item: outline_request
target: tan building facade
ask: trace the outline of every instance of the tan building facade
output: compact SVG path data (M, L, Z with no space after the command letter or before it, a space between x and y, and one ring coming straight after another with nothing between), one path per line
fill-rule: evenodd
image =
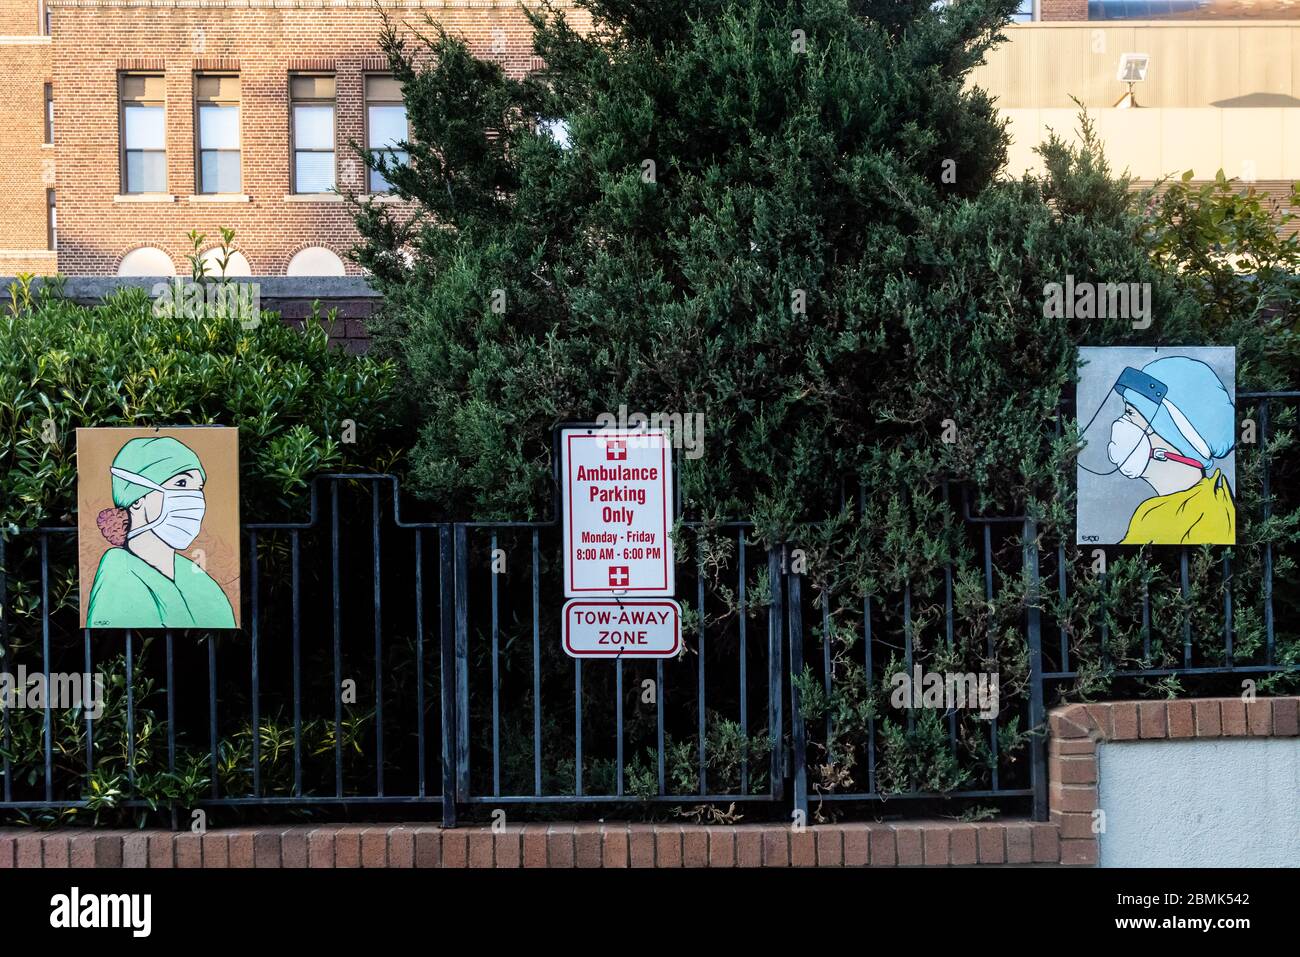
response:
M993 94L1009 124L1012 141L1008 173L1041 170L1041 159L1032 151L1051 131L1070 136L1078 126L1079 103L1086 107L1105 143L1111 164L1145 182L1191 170L1196 180L1211 180L1221 168L1227 177L1273 186L1300 179L1300 22L1296 21L1172 21L1039 22L1010 28L1011 41L994 51L972 80ZM1132 85L1137 107L1116 108L1129 87L1118 79L1120 58L1127 53L1149 56L1145 80Z

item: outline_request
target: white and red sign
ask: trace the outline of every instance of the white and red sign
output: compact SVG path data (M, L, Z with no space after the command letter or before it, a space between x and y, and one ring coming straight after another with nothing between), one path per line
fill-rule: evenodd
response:
M565 653L574 658L638 657L663 658L676 656L681 646L681 611L677 601L666 599L573 598L566 602L563 611L563 642Z
M670 532L673 519L671 447L665 429L630 430L585 428L561 430L561 455L565 565L565 596L672 596L674 592L674 562Z

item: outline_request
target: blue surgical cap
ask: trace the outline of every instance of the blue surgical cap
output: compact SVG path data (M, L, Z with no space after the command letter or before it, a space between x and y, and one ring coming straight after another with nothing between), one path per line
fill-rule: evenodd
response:
M1142 371L1167 386L1166 402L1176 406L1200 435L1210 450L1211 458L1206 458L1179 429L1164 404L1158 406L1149 398L1132 389L1123 390L1124 399L1138 410L1157 433L1175 445L1181 454L1200 461L1207 469L1213 460L1225 457L1235 444L1236 420L1234 402L1226 387L1211 367L1202 361L1182 356L1171 356L1155 360L1143 367Z

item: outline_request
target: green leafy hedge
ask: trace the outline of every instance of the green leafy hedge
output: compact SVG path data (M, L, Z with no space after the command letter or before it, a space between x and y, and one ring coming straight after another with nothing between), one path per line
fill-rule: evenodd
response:
M77 580L75 537L49 536L49 609L43 609L37 538L13 533L18 529L76 523L76 427L221 424L240 427L242 519L246 521L304 521L311 477L326 470L391 471L399 462L402 418L393 363L334 349L318 315L293 328L271 312L252 318L160 316L143 290L122 290L97 306L80 306L61 297L59 282L48 283L37 292L21 280L11 288L11 306L0 318L0 534L6 539L6 668L41 668L43 613L48 613L53 669L77 671L83 668L76 612ZM122 821L124 799L189 808L208 791L214 777L206 737L179 734L174 772L168 766L167 724L157 636L141 635L129 669L113 636L96 635L96 668L107 676L106 709L94 725L95 769L87 772L88 729L81 708L54 710L52 717L52 788L58 800L83 799L86 807L21 813L15 819L41 823ZM224 794L250 788L252 737L260 738L265 788L283 791L292 785L292 718L268 706L254 729L240 684L223 671L222 705L246 715L226 722L216 743L216 779ZM28 707L8 714L14 793L35 798L43 793L44 713ZM192 690L206 642L216 642L222 657L246 655L246 632L225 636L188 632L177 644L181 687ZM283 541L259 540L263 593L277 596L263 617L285 609L289 568ZM336 732L332 721L310 717L302 723L309 787L328 769ZM366 761L360 741L375 720L373 707L349 712L341 731L348 768ZM133 674L134 735L128 733L127 674ZM319 691L320 667L309 670L307 687ZM199 700L196 689L178 695L181 705ZM392 665L397 673L411 671L407 662Z
M16 283L9 312L0 316L0 525L30 526L72 523L76 499L75 428L97 426L228 425L241 429L242 512L246 520L289 519L314 473L341 468L388 470L397 462L398 426L395 367L388 361L348 355L330 347L324 327L313 318L300 329L287 326L269 312L256 324L228 318L159 317L144 290L123 290L93 308L62 299L55 284L35 293ZM355 442L344 443L344 420L355 422Z
M1092 575L1089 557L1073 545L1076 433L1070 417L1079 345L1224 344L1237 347L1239 391L1295 388L1300 378L1295 322L1297 245L1278 239L1275 211L1235 184L1202 191L1181 183L1144 197L1108 167L1085 116L1081 147L1054 136L1042 148L1044 176L1005 179L1005 122L969 77L1016 7L1012 0L971 0L951 5L893 0L693 0L669 3L581 0L595 27L579 32L561 12L537 13L535 47L547 68L517 81L446 32L415 38L395 23L383 39L394 72L403 82L413 129L409 166L367 157L420 212L410 219L390 205L360 204L358 261L372 270L388 306L376 340L411 382L421 425L411 464L415 486L452 515L508 520L549 514L552 427L626 409L706 417L704 456L679 460L684 505L694 519L752 519L762 543L790 542L806 552L809 603L828 601L827 621L810 628L810 647L829 640L835 694L817 697L821 661L802 677L807 717L834 716L835 733L812 741L815 776L835 790L860 784L865 722L878 718L887 790L947 789L988 780L993 761L1023 764L1021 724L992 756L986 727L963 718L948 771L923 756L948 749L947 729L928 721L907 730L885 709L880 657L871 683L860 669L864 599L876 598L876 640L938 670L1001 672L1008 707L1024 705L1028 675L1019 533L997 536L989 597L977 537L961 519L961 487L979 511L1035 516L1045 557L1062 550L1073 590L1065 601L1044 588L1045 632L1063 637L1080 678L1062 694L1169 694L1237 688L1236 678L1145 681L1116 690L1114 671L1179 667L1187 615L1199 660L1222 661L1224 599L1234 601L1238 659L1261 658L1263 547L1274 548L1279 663L1300 658L1291 558L1300 535L1291 411L1276 405L1272 441L1238 455L1240 540L1225 587L1219 550L1194 550L1184 597L1176 552L1112 548L1109 576ZM1045 285L1074 281L1151 284L1152 322L1046 315ZM1262 519L1261 474L1265 454L1273 466L1272 516ZM1152 643L1145 647L1141 616L1143 589L1152 595ZM952 576L955 628L945 631L947 576ZM1295 673L1266 681L1267 691L1295 687ZM912 619L903 621L903 590L910 589ZM862 487L862 509L843 506ZM682 563L701 557L681 542Z

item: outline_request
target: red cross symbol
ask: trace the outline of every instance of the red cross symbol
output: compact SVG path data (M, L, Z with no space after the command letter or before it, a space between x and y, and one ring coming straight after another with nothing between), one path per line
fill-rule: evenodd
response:
M627 587L629 579L629 569L625 566L609 566L609 585L612 587Z
M614 461L626 460L627 456L627 446L625 440L610 440L606 445L606 456L607 460Z

